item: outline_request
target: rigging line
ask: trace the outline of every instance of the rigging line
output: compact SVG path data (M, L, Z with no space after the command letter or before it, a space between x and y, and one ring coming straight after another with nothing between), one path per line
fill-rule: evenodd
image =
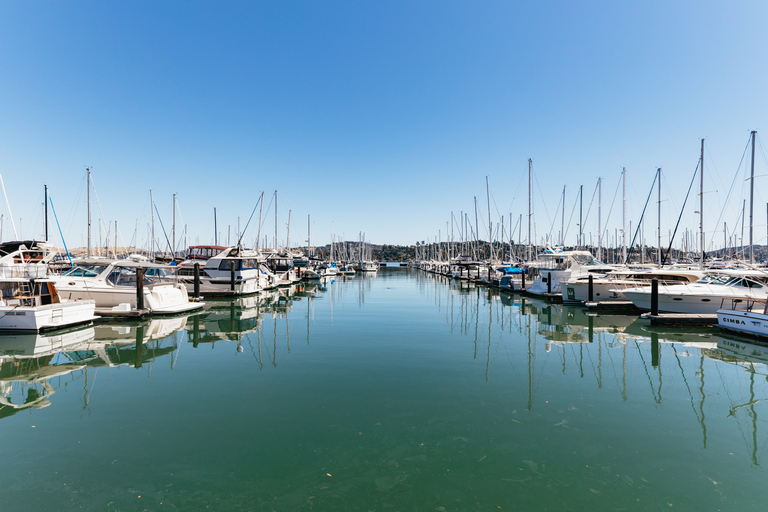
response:
M52 196L49 196L49 199L56 223L65 249L65 251L71 266L72 264L72 259L63 236L61 229L52 200Z
M700 166L700 161L696 167L687 193L676 224L673 232L669 242L669 246L666 254L662 253L661 261L663 266L667 257L670 253L674 239L678 229L689 195L693 185Z
M563 237L563 240L565 240L565 236L566 236L570 229L571 224L572 226L573 217L575 214L575 208L578 203L575 199L571 215L569 219L568 226L566 230L566 232Z
M597 194L599 184L599 180L593 192L593 195L590 201L590 203L588 207L587 214L583 222L586 225L588 221L590 212L594 201L595 197Z
M646 210L655 186L656 182L659 177L659 172L657 171L644 207L634 235L631 242L624 265L625 263L626 265L633 251L634 246L641 227L644 216Z
M261 222L259 227L260 231L263 227L265 222L266 222L267 216L264 216L264 218L260 220L262 221ZM267 207L267 210L268 212L271 207L272 201L274 197L273 193L270 197L271 197L270 201ZM254 207L254 211L255 213L255 209ZM258 206L258 201L257 204Z
M607 226L610 220L611 215L619 189L623 181L619 180L617 184L617 187L607 216L604 229L604 233L601 233L601 239L603 234L607 233Z
M557 219L555 217L552 221L550 228L549 235L550 239L552 236L552 232L554 228L554 223ZM559 200L556 209L556 213L560 208L562 200L562 195ZM565 206L563 203L562 207L565 208Z
M550 217L548 211L546 207L546 202L545 200L538 181L537 176L536 174L532 172L533 177L540 195L546 215L547 215L547 219L550 220Z
M110 231L106 225L103 213L93 180L93 177L91 173L91 181L90 185L93 187L94 193L101 216L100 219L103 226L104 226L107 237L109 237ZM98 245L100 246L103 240L100 240ZM108 249L109 245L107 242L107 256L108 254ZM116 253L114 257L117 257Z
M158 217L158 222L159 220L164 235L168 246L168 247L172 253L173 251L170 241L168 238L166 231L163 224L158 210L156 204L153 205Z
M751 141L751 137L749 137L743 153L732 182L731 186L725 200L723 207L717 220L715 224L716 227L720 225L720 221L722 220L726 206L729 205L729 200L734 187L738 176L743 163L745 158ZM740 218L740 212L739 215Z

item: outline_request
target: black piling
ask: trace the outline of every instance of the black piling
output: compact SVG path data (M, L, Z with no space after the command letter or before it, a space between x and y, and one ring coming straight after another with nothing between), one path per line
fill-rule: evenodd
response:
M136 291L137 295L136 299L136 308L140 311L144 309L144 277L145 269L140 267L141 268L137 268L136 277Z
M195 262L194 267L194 298L200 298L200 264Z
M653 278L651 285L651 305L650 303L651 311L651 315L656 316L659 314L658 301L658 278Z
M594 290L593 287L593 276L591 273L588 277L588 301L591 302L593 301Z
M235 264L236 266L235 260L231 261L230 282L230 288L233 293L235 290Z

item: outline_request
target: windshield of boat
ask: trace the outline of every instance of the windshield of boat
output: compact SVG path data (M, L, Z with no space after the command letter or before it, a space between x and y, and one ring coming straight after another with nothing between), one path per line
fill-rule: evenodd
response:
M63 276L74 277L95 277L99 275L106 267L105 265L80 265L76 266L62 274Z
M602 265L604 264L590 255L573 255L574 260L581 265Z
M742 287L753 288L759 288L763 286L762 284L756 281L739 276L724 274L708 274L701 278L699 282L703 284L716 285L722 285Z

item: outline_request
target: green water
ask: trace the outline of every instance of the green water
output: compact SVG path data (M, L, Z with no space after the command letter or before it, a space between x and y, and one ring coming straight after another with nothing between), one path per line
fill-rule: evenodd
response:
M359 276L233 302L211 301L200 315L129 324L108 323L57 336L2 337L0 430L3 434L0 511L55 510L190 510L533 511L766 510L766 419L768 349L712 330L655 332L632 316L586 316L580 308L550 305L396 267L380 271L376 277Z

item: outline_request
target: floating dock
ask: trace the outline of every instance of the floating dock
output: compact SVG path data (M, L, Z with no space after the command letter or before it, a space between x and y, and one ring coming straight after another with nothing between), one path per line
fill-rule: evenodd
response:
M717 314L693 314L671 313L660 313L655 315L648 313L644 313L640 318L649 319L652 325L677 326L714 326L718 324Z

